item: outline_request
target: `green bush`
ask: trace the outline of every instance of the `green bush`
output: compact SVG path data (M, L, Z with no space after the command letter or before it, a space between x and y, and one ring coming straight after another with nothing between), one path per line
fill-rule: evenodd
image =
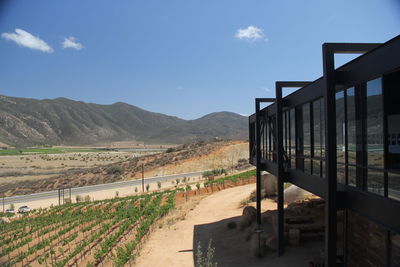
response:
M109 167L107 170L107 174L121 174L119 175L123 174L124 170L125 169L121 166L112 166L114 167Z
M235 182L239 179L248 179L254 176L255 176L255 170L252 170L233 175L223 177L213 180L211 180L204 182L204 186L206 187L211 185L214 184L221 184L225 182L226 181L230 181Z
M223 174L227 175L227 170L226 170L223 168L218 168L208 171L203 172L202 175L204 178L208 178L208 177L221 175Z

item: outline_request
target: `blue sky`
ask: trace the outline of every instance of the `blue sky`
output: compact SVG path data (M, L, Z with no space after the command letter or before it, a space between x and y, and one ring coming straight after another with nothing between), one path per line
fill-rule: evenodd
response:
M107 1L102 0L28 1L18 0L0 1L0 94L19 97L44 98L65 97L81 101L103 104L109 104L121 101L149 110L188 119L194 119L214 111L230 111L242 114L254 113L254 97L273 97L275 80L316 80L322 73L321 44L325 42L384 42L400 34L400 5L398 0L343 0L337 1L309 0L305 1L251 0L242 1L222 0L145 0L129 0ZM349 58L338 58L341 63Z

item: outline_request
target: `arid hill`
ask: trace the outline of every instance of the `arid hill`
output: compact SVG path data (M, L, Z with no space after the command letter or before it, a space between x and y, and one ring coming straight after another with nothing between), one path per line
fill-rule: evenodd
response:
M248 139L247 118L238 114L229 112L215 112L194 120L184 120L177 117L147 111L125 103L120 102L110 105L102 105L75 101L65 98L38 100L34 99L0 96L0 142L17 147L36 145L85 145L103 142L131 140L142 141L149 143L160 143L181 144L218 137L229 139Z

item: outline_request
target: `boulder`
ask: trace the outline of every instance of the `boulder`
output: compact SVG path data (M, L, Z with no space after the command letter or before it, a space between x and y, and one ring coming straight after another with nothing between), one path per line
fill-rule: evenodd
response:
M294 185L292 185L290 186L284 190L284 200L285 204L289 204L294 202L303 200L312 195L313 194L309 192L302 189L301 188Z
M261 185L264 192L264 196L267 197L271 197L276 196L277 192L277 177L269 173L265 173L261 175Z
M242 230L246 228L256 221L256 208L255 208L251 206L246 206L243 210L242 216L240 220L240 229Z

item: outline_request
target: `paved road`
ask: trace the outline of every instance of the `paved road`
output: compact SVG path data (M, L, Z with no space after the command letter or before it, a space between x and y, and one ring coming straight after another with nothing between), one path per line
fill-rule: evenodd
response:
M137 179L133 180L121 181L112 183L102 184L81 187L71 188L71 195L81 195L93 192L112 189L121 188L141 186L141 179ZM44 200L49 199L58 198L58 190L53 190L55 191L50 191L25 195L13 196L4 198L4 205L6 206L10 204L23 203L25 204L31 201ZM180 178L187 177L191 177L200 175L205 171L199 171L195 172L169 175L165 176L153 177L145 178L145 184L152 182L175 179ZM65 191L65 197L69 197L69 191L67 188ZM0 205L3 205L3 199L1 199Z

